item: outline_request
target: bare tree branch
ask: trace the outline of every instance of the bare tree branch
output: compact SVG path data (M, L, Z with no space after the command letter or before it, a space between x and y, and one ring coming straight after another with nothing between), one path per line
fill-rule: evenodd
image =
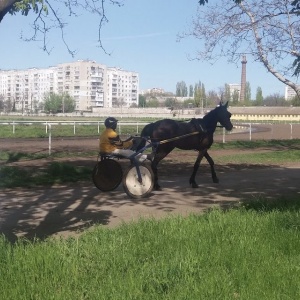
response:
M108 21L105 9L107 4L106 4L105 0L86 0L82 1L78 0L58 0L54 1L42 0L0 0L0 23L3 18L8 12L12 14L20 12L25 15L26 15L30 12L36 13L36 17L32 25L33 31L32 37L24 38L24 34L22 34L22 38L26 41L37 41L40 35L42 36L43 50L49 54L51 51L47 42L48 34L52 31L58 29L60 32L61 38L68 52L72 57L76 54L76 50L71 49L66 39L65 32L66 26L68 25L65 21L67 17L77 17L84 11L89 13L98 15L99 19L98 30L98 45L105 53L109 55L102 42L102 31L104 26ZM109 0L109 4L112 5L122 6L124 0L119 1L115 0ZM66 8L68 12L68 16L62 16L58 13L62 7Z
M300 95L300 86L295 81L294 75L300 73L300 18L298 14L299 10L295 10L290 0L245 0L238 4L224 0L219 0L214 4L210 3L204 7L199 7L197 14L192 23L192 27L190 31L180 36L180 38L190 36L199 39L201 47L198 50L195 58L200 60L209 61L213 63L222 57L227 58L228 62L235 63L239 62L242 55L252 56L255 61L260 61L270 73L283 83L289 85Z

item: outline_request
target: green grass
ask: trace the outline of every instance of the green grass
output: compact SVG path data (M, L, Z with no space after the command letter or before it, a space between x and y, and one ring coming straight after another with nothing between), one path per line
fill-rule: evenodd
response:
M269 148L280 149L288 147L289 148L296 148L300 149L300 139L289 139L287 140L264 140L242 141L232 141L224 143L215 143L212 145L212 149L248 149L265 148Z
M215 161L217 163L225 163L248 164L274 164L298 162L300 161L300 150L282 150L280 151L274 151L259 153L254 152L252 153L243 154L225 155L221 157L216 158Z
M29 125L19 124L15 126L15 131L13 132L12 125L0 125L0 134L1 138L47 138L49 135L49 127L46 133L46 126L42 125ZM70 124L71 125L51 125L51 136L54 137L91 136L99 136L97 124L89 125L76 125L74 135L74 125ZM135 134L137 130L136 126L127 125L121 127L121 134ZM99 125L99 133L105 129L104 125ZM140 126L140 130L143 128Z
M91 180L91 174L92 170L86 167L74 166L70 164L63 162L52 162L45 168L24 168L12 166L0 166L0 188L27 187L32 187L40 185L49 185L61 183L72 182L76 182L84 180Z
M300 234L299 195L289 207L285 201L282 209L273 208L261 209L256 205L223 211L215 209L203 215L191 215L187 217L170 217L158 221L151 219L141 220L137 223L125 224L115 229L110 229L100 226L84 233L79 238L59 239L51 239L33 242L20 240L15 244L8 243L4 238L0 239L0 287L2 299L114 299L267 299L299 299L300 295Z

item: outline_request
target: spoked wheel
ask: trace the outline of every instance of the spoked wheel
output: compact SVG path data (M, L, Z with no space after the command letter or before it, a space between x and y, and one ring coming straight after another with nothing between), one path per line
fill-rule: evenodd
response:
M92 178L95 185L98 189L104 192L111 191L117 188L121 182L122 181L123 173L121 165L116 161L112 159L106 159L97 163L93 170L92 174Z
M125 191L129 197L134 198L142 198L148 196L151 192L153 188L154 184L154 176L151 167L147 165L139 165L139 169L141 174L142 181L140 182L139 183L138 176L138 175L136 167L132 165L126 170L124 175L123 178L123 186Z

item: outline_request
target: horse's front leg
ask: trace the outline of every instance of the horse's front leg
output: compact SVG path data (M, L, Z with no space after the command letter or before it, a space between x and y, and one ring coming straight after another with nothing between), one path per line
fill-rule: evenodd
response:
M219 183L219 180L216 174L214 167L214 162L210 155L206 152L204 155L210 165L211 171L212 179L214 183Z
M194 165L193 172L191 176L189 181L190 185L194 188L198 188L198 185L195 180L196 175L199 168L199 166L204 155L205 155L206 151L207 150L202 150L204 151L199 151L199 153L197 157L196 161Z
M169 154L174 148L175 147L171 145L171 148L170 146L160 147L157 149L154 157L152 161L151 166L154 176L154 190L161 190L161 188L158 182L158 166L159 162Z
M154 185L153 189L156 190L161 190L161 188L159 184L158 183L158 171L157 166L159 161L154 159L151 164L152 172L153 170L154 180Z

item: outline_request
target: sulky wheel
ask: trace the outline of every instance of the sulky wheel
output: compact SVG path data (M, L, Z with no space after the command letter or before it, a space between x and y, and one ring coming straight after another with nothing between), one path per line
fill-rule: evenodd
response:
M121 165L116 161L111 159L106 159L97 163L93 170L92 174L92 178L95 185L98 189L104 192L111 191L117 188L121 182L122 181L123 173Z
M131 165L125 172L124 176L123 177L123 186L125 191L129 197L134 198L140 198L148 196L151 192L153 188L154 184L154 176L151 167L147 165L139 165L139 169L141 174L142 182L139 182L138 177L137 168L133 165Z

